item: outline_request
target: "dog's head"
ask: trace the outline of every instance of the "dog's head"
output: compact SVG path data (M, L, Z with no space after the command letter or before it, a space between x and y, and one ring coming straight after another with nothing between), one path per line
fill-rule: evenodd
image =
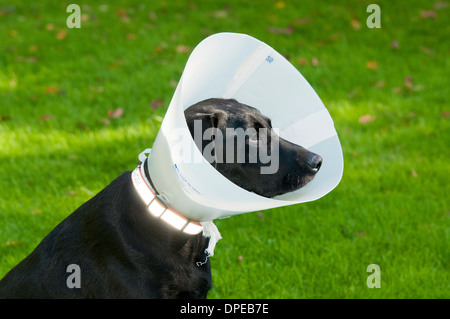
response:
M185 110L186 121L192 136L197 146L207 160L223 175L238 186L262 196L271 197L296 190L304 186L311 181L319 170L322 163L322 157L302 147L285 140L278 136L272 127L270 119L260 113L257 109L233 100L217 99L208 99L191 106Z

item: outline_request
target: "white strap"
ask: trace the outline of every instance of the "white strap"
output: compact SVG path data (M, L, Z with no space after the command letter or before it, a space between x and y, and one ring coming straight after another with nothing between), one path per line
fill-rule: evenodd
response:
M203 227L203 236L206 237L210 237L209 243L207 248L206 250L210 257L214 255L214 249L216 244L222 237L215 224L211 221L206 221L204 222L200 222L200 223Z
M145 160L150 154L152 149L150 148L148 148L146 149L140 153L138 157L140 162L143 163ZM146 155L147 154L149 155Z

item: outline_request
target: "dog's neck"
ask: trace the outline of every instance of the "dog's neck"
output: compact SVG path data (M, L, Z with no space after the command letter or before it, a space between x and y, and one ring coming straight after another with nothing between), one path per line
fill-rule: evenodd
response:
M210 237L208 248L206 250L208 256L214 256L214 248L218 240L222 238L216 226L212 221L202 222L194 221L184 216L170 207L165 199L160 195L152 182L148 168L148 160L144 153L150 153L150 148L140 153L139 158L141 162L131 174L131 178L135 189L139 196L146 206L152 216L163 221L175 229L175 230L188 235L197 235L202 231L204 237Z

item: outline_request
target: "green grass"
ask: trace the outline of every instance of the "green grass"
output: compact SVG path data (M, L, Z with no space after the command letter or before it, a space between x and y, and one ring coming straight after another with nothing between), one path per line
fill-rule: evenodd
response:
M449 75L450 67L447 17L450 9L449 1L377 1L381 8L381 29L366 28L366 6L374 1L232 1L152 1L138 4L122 1L79 2L84 16L81 29L69 29L65 26L67 1L11 1L0 8L0 278L28 254L60 221L125 170L134 169L140 151L151 146L190 52L205 36L224 31L247 33L269 44L287 57L302 73L316 90L332 115L343 147L345 163L344 176L339 186L324 198L310 203L237 216L216 222L223 237L217 245L212 262L214 287L208 296L212 298L450 298L449 211ZM377 263L381 269L381 289L368 289L366 267ZM123 116L108 119L108 111L123 108Z

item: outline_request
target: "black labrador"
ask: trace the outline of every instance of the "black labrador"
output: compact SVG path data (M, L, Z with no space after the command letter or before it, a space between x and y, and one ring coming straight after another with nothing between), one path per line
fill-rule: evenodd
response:
M201 235L188 235L151 216L133 186L129 172L125 172L95 196L77 209L50 232L35 249L32 253L11 270L0 282L0 298L205 298L212 285L210 264L205 252L209 240ZM322 160L320 156L280 138L273 133L270 120L256 109L233 100L209 99L189 107L185 112L186 121L194 138L195 123L201 124L202 133L208 129L216 129L207 139L197 139L196 144L202 151L214 142L214 150L209 152L211 163L217 170L239 186L263 196L270 197L295 190L307 184L319 170ZM236 160L240 152L248 153L252 147L265 147L266 153L274 152L270 145L278 147L279 166L276 172L269 174L261 174L260 168L268 163L258 156L250 162L248 156L244 162ZM226 129L256 129L245 136L244 144L227 149L227 135L235 131ZM70 276L76 272L71 265L79 267L79 286L71 286ZM260 137L261 127L266 129ZM225 142L219 144L219 138ZM228 156L232 149L234 154Z

